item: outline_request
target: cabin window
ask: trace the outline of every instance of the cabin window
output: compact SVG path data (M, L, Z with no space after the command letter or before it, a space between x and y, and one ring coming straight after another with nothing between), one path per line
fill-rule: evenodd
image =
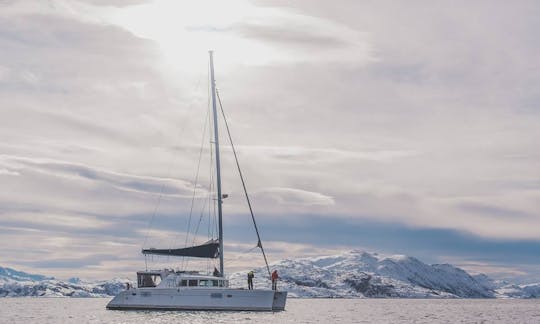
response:
M138 286L139 288L148 287L156 287L159 283L161 280L161 276L159 275L143 273L142 274L138 274Z
M209 280L199 280L199 286L208 286Z
M196 286L198 285L198 281L196 280L189 280L189 286L191 287Z
M212 281L212 286L217 287L218 285L218 280L212 280L211 283Z
M179 286L187 286L188 282L188 281L184 279L185 280L181 280L179 283Z

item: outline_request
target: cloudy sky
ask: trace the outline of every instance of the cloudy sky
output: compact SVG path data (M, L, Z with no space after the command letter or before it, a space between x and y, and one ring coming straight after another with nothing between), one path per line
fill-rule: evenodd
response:
M210 175L208 135L203 135L208 108L208 49L215 50L216 78L271 262L283 258L335 253L350 249L416 256L427 263L452 263L472 271L525 282L540 280L540 24L540 6L537 1L289 1L274 0L238 1L52 0L48 1L0 0L0 265L64 278L76 276L92 279L131 275L144 265L141 247L184 245L186 241L204 242L210 219L203 215ZM229 271L262 264L260 255L248 252L256 242L228 145L223 146L224 191L230 195L224 202L225 217L226 259ZM193 194L195 198L191 229L201 220L201 230L185 239ZM203 142L199 182L194 183Z

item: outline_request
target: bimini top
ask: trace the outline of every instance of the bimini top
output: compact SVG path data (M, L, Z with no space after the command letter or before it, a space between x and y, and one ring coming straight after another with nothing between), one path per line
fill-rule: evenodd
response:
M183 248L171 249L161 249L151 248L142 250L142 253L146 255L149 254L157 255L176 256L194 257L201 258L219 258L219 240L215 240L210 240L206 242L201 245Z

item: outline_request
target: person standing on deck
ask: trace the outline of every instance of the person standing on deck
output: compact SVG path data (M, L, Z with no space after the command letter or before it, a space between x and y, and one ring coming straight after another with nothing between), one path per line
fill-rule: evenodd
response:
M277 270L274 270L271 275L272 283L272 290L277 290L277 281L279 278Z
M247 275L248 287L249 290L252 290L253 288L253 283L254 273L253 271L249 271Z

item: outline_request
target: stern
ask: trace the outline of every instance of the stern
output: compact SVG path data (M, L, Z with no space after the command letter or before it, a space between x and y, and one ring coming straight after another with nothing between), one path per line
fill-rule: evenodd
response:
M274 294L272 309L274 311L281 311L285 310L286 301L287 297L287 292L285 291L276 291Z

